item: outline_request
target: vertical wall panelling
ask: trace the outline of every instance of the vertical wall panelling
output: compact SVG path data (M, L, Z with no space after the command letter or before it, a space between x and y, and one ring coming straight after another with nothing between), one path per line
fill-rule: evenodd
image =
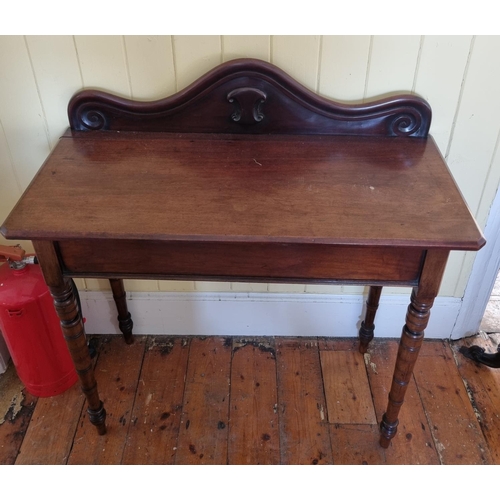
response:
M127 292L150 292L159 291L159 286L158 281L154 280L137 280L124 280L124 287Z
M124 36L125 47L129 73L132 98L143 100L152 100L166 97L176 92L174 67L173 60L172 42L170 36Z
M474 42L457 118L448 157L448 164L472 212L476 215L482 215L479 224L484 226L486 217L498 185L500 175L498 162L493 162L500 126L500 102L498 91L500 84L500 59L494 55L500 53L500 36L477 36ZM453 277L456 284L454 295L462 297L474 258L472 254L465 258L460 274L458 267Z
M334 100L356 102L361 102L364 94L368 63L370 40L370 36L324 36L322 46L319 86L319 93Z
M491 56L500 53L500 37L478 36L475 41L467 76L464 86L462 98L448 158L448 163L473 213L477 213L483 190L483 186L489 173L500 125L500 101L498 90L500 86L500 58ZM492 190L487 205L491 205L494 190Z
M80 90L83 84L80 73L73 36L27 36L26 41L47 126L51 147L54 147L61 135L68 126L67 109L68 101L76 91Z
M235 292L264 292L268 291L268 284L264 283L248 283L233 282L231 285L231 290Z
M223 61L226 61L243 57L249 57L269 61L270 59L270 36L266 35L257 36L235 35L224 35L222 38L222 49Z
M15 171L10 156L9 147L5 135L2 124L0 121L0 208L0 218L3 221L10 211L14 206L21 194L21 189L15 175ZM8 245L13 244L0 236L0 244Z
M366 90L366 99L379 96L386 93L403 92L410 92L413 88L419 53L421 36L382 36L378 35L373 37L370 62Z
M311 90L316 91L319 71L319 62L320 36L280 36L272 36L272 43L271 62L278 66L294 78Z
M41 105L25 40L23 36L0 36L0 119L8 145L11 160L20 184L21 189L25 189L45 159L50 150L43 110Z
M267 285L270 292L287 293L301 293L305 292L305 285L299 284L283 284L271 283Z
M430 102L433 112L433 118L430 132L444 156L447 150L451 131L459 99L470 49L472 36L424 36L423 40L419 66L415 87L415 92Z
M26 36L26 43L45 120L50 147L53 148L61 135L68 126L67 110L67 104L72 95L82 87L82 82L73 36ZM86 289L85 280L74 280L80 289Z
M201 292L226 292L231 290L231 283L227 282L215 282L201 281L197 281L193 284L195 285L195 290Z
M362 293L364 287L345 287L341 285L318 285L315 284L311 285L305 285L305 292L310 293L319 293L336 294L340 294L344 292L344 289L351 292L356 289L356 293Z
M179 292L190 292L195 290L195 286L193 281L184 281L171 280L167 281L159 281L158 283L160 291Z
M84 86L103 89L113 93L120 94L125 97L130 97L131 93L130 84L125 55L124 46L124 41L122 36L96 36L80 35L75 37L75 42Z
M110 291L111 289L109 283L109 281L105 279L94 279L86 278L85 280L86 288L87 290L98 291Z
M207 36L183 36L173 36L173 48L177 82L177 91L181 90L210 70L222 62L221 43L221 37L213 35Z

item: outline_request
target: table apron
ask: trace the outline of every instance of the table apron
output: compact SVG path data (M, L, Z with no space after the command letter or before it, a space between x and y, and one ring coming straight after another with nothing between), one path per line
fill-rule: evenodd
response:
M322 282L387 282L414 284L418 282L426 251L419 248L345 246L341 245L231 242L202 242L99 239L101 240L67 240L56 242L56 248L64 274L76 276L80 275L142 277L146 276L165 277L231 280L272 281L277 280Z

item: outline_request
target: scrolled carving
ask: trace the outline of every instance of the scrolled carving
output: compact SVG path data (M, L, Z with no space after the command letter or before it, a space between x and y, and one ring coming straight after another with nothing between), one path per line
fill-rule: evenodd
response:
M415 109L410 110L406 110L394 116L390 124L389 131L392 134L396 136L409 136L415 133L422 125L422 115Z
M79 120L85 129L92 130L101 130L106 128L107 120L106 116L103 111L92 108L83 107L78 110L78 116Z
M432 114L429 104L417 95L400 94L360 104L340 103L318 95L297 82L277 67L263 61L252 59L230 60L215 68L186 88L175 94L156 101L135 101L95 89L83 90L74 95L68 106L69 126L76 131L108 130L113 131L252 133L306 134L427 137L430 126Z
M235 122L247 125L263 121L264 115L262 111L262 106L267 97L265 93L259 89L248 87L243 87L235 89L228 93L227 98L229 102L234 104L234 110L230 118Z

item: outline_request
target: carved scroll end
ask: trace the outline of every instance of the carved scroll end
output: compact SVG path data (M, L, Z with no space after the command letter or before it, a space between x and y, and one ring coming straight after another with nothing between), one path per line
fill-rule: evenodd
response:
M94 108L82 106L81 108L77 109L74 121L78 124L75 128L79 130L90 130L94 131L99 130L104 130L109 128L108 124L108 120L106 114L101 110Z
M68 115L70 126L73 130L84 131L89 131L106 130L110 129L110 123L113 112L117 107L112 104L120 99L115 96L104 92L93 90L83 90L73 96L68 105Z
M430 127L431 117L431 113L430 109L421 109L417 106L409 106L403 108L391 115L390 121L388 123L388 133L393 136L410 137L426 137Z
M421 117L416 113L410 113L406 112L398 115L394 117L391 123L390 128L391 133L396 136L409 136L413 134L420 128L421 122Z
M262 121L264 117L262 110L262 106L266 100L267 97L265 93L259 89L248 87L244 87L235 89L228 93L227 98L228 101L233 104L233 112L231 115L231 119L235 122L246 125L254 124Z

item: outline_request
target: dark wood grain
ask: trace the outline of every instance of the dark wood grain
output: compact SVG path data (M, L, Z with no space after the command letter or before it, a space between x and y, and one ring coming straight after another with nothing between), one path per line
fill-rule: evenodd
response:
M133 341L132 331L133 327L133 322L131 318L131 315L128 310L126 299L126 293L124 287L123 279L111 279L109 280L113 296L118 312L118 318L119 327L124 337L124 339L127 344L131 344Z
M178 279L189 279L193 277L241 280L292 280L296 282L317 281L343 282L368 281L398 282L398 284L417 284L425 252L418 248L377 247L368 251L363 247L345 246L333 247L325 245L281 243L203 242L172 242L154 241L97 239L93 240L59 241L57 246L65 274L73 276L90 273L114 276L147 276L153 273ZM138 256L147 254L147 258L138 259Z
M375 321L376 310L377 311L382 290L382 286L371 286L369 290L368 298L366 302L366 312L365 317L361 324L359 331L359 340L360 338L359 350L362 354L366 353L369 344L374 337Z
M2 228L2 234L8 238L52 239L85 238L212 242L303 243L371 246L432 247L477 250L484 241L432 139L304 136L243 136L144 134L109 132L81 132L61 140ZM411 196L404 195L411 187Z
M274 65L256 59L240 59L227 62L214 69L180 92L167 98L151 102L136 102L100 91L86 90L75 95L69 103L68 112L71 127L76 130L121 130L175 132L181 131L223 133L267 133L335 134L427 137L431 119L431 109L426 101L415 95L401 95L356 105L341 104L324 98L310 91Z

